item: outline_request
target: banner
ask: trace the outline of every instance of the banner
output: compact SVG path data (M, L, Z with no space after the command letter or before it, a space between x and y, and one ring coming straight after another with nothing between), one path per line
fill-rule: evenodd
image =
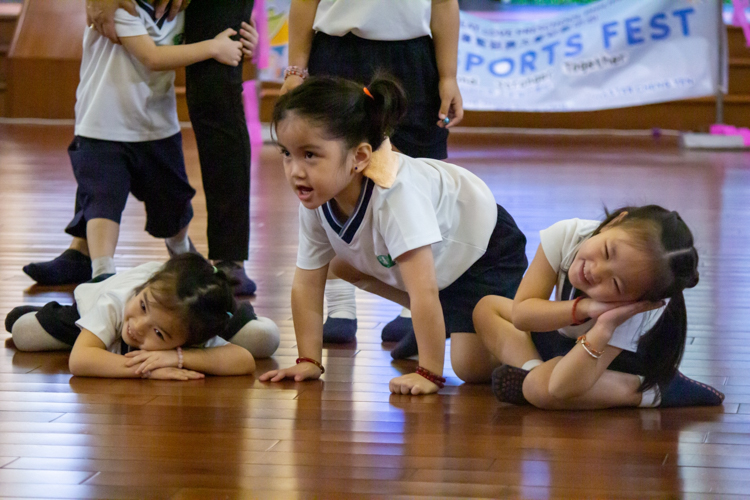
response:
M725 47L725 41L719 37L719 0L602 0L595 3L566 10L553 17L531 22L500 22L487 20L462 11L458 63L458 79L465 109L499 111L583 111L623 107L714 95L719 85L719 46ZM722 57L722 75L726 75L726 57Z

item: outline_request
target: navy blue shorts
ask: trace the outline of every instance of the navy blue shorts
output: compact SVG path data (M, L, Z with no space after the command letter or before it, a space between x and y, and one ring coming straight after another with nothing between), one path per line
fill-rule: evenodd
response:
M389 41L369 40L358 37L350 33L344 36L332 36L317 31L313 40L308 65L310 76L338 76L367 85L378 70L384 71L399 80L403 86L407 97L407 113L390 138L393 145L406 155L417 158L422 157L441 160L447 158L447 146L448 130L437 125L441 101L439 94L439 77L433 41L429 35L409 40Z
M119 224L130 192L144 204L147 216L146 231L154 237L163 238L174 236L189 223L193 216L191 201L196 192L188 182L183 155L181 133L164 139L144 142L120 142L100 140L76 136L68 149L74 173L78 186L76 195L75 214L65 231L73 236L86 238L86 221L98 218L108 219Z
M568 337L555 330L547 332L531 332L532 340L543 361L547 361L556 357L564 356L576 345L576 339ZM613 361L607 369L615 371L638 375L643 375L645 372L645 363L641 356L636 352L623 350Z
M486 253L455 281L450 285L438 293L443 311L447 337L456 332L475 333L473 321L473 311L478 302L487 295L497 295L513 299L528 265L528 261L525 253L526 239L510 214L502 207L497 205L498 215L496 226L492 234Z

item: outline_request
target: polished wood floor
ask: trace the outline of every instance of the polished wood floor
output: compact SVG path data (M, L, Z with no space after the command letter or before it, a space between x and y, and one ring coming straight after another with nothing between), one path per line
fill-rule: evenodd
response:
M682 372L721 389L727 395L724 407L714 408L550 412L497 404L487 386L462 385L448 368L448 386L438 395L426 397L391 396L387 380L416 366L414 361L391 363L387 347L380 343L380 328L398 312L398 307L361 292L358 296L360 328L356 345L324 349L327 372L321 382L264 384L252 377L214 378L186 383L75 378L68 373L66 353L27 354L0 345L0 498L414 498L420 497L549 498L747 498L750 481L750 153L681 151L672 137L631 139L453 134L450 152L452 160L482 176L528 236L530 255L539 243L538 231L565 217L600 217L604 206L654 202L678 209L694 230L702 260L700 285L687 293L690 331ZM75 185L66 153L73 127L0 125L0 317L16 305L72 300L71 289L37 288L20 270L26 262L53 258L69 244L62 230L71 215ZM297 200L285 184L279 158L273 147L266 145L253 169L251 254L247 269L260 288L253 301L260 313L276 320L282 329L282 345L273 359L259 363L259 372L293 363L296 353L289 300L297 244ZM145 235L142 206L131 200L126 211L116 261L120 269L167 256L162 242ZM199 249L206 252L204 199L198 194L191 234ZM191 130L184 132L191 181L199 187L197 154Z

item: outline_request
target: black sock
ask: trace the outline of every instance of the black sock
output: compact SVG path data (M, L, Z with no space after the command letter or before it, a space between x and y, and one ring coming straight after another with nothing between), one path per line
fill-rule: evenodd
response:
M411 332L401 339L391 352L391 357L395 360L408 358L418 353L417 341L413 329Z
M9 312L6 317L5 322L5 327L7 332L12 333L12 328L15 323L18 319L26 314L33 312L37 312L43 308L40 306L36 306L27 305L16 307Z
M66 249L61 255L50 261L37 263L32 263L23 267L23 271L40 285L58 285L77 284L85 282L92 278L91 259L79 251L72 249Z

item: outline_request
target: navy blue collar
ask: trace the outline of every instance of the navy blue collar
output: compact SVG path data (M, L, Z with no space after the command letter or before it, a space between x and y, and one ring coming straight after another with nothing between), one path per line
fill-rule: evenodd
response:
M157 20L154 6L144 0L135 0L138 5L149 14L152 19L161 30L164 24L167 20L169 11L171 6L171 0L167 6L164 14L161 18Z
M340 222L336 217L330 201L320 206L329 225L339 236L345 243L350 244L362 223L364 219L374 187L374 183L371 179L364 177L363 184L357 204L354 211L346 222Z

